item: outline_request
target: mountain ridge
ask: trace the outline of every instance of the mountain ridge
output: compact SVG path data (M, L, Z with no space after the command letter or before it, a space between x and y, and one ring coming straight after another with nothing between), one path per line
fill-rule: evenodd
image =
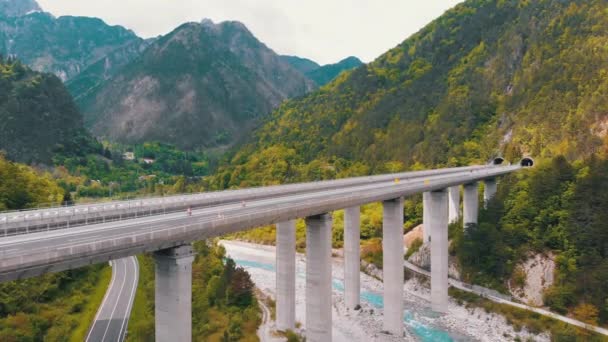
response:
M4 16L7 17L16 17L25 15L33 12L42 11L38 3L34 0L0 0L0 17Z
M215 24L208 19L200 23L192 22L182 24L173 31L152 43L138 58L121 69L121 73L78 102L85 115L86 122L96 135L127 143L156 140L177 145L183 148L212 147L231 145L252 128L256 120L270 111L286 98L302 95L314 88L313 84L289 65L281 60L278 55L255 37L242 23L231 21ZM165 127L156 127L161 121Z

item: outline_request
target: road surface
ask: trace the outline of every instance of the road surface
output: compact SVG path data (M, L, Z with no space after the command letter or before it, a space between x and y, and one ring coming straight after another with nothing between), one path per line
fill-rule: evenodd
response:
M188 216L185 211L171 214L152 216L60 230L0 238L0 281L5 281L30 277L46 273L75 268L98 262L102 262L173 247L201 240L297 218L312 216L363 204L383 201L427 191L443 189L451 186L495 177L519 170L520 166L510 166L479 171L437 176L400 182L391 182L334 189L302 194L282 196L193 210L192 216Z
M137 260L135 256L129 257L111 261L112 269L112 278L103 300L99 308L86 338L86 342L121 342L126 338L128 323L136 292L139 274L139 269Z

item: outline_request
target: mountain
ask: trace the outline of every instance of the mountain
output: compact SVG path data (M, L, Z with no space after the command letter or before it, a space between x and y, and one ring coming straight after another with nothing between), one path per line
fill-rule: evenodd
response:
M35 0L0 0L0 17L16 17L25 15L34 12L41 11L41 9Z
M312 90L315 86L306 78L253 36L243 24L236 22L225 22L217 24L205 19L202 23L186 23L165 36L152 43L139 58L122 68L119 74L78 102L84 113L86 122L96 135L120 142L131 143L156 140L186 148L227 146L247 135L257 120L269 113L285 99L302 95Z
M308 73L320 68L321 66L312 60L295 56L287 56L283 55L285 56L281 56L281 59L288 63L297 70L306 75Z
M459 5L368 65L355 69L308 96L288 101L272 114L269 121L255 133L254 139L237 153L231 166L224 171L232 173L233 185L240 185L238 174L253 166L262 173L263 164L255 164L255 160L270 160L264 154L274 150L274 159L286 161L293 173L299 166L331 164L338 165L328 176L354 165L370 172L383 172L396 163L403 168L423 166L460 165L486 161L501 151L508 160L514 160L524 154L548 158L562 153L572 160L598 151L608 143L608 97L601 95L608 93L608 50L601 48L608 40L608 22L605 1L542 2L492 1L474 0Z
M0 17L0 54L17 58L37 71L54 73L64 81L70 80L98 62L105 63L106 66L96 78L112 75L115 70L138 55L147 44L144 40L138 37L131 31L119 26L110 26L101 20L96 18L65 16L57 18L48 13L41 12L39 6L32 0L4 0L0 5L6 6ZM103 58L111 54L111 63L106 63ZM88 75L92 75L92 71L87 71ZM97 66L95 70L101 69Z
M605 0L543 1L502 1L468 0L456 6L415 34L371 63L348 72L314 93L283 103L254 134L251 140L237 150L211 181L212 188L244 187L390 172L412 169L485 163L493 156L502 155L509 161L516 161L524 155L531 155L538 163L534 169L501 178L496 198L480 210L479 223L466 229L450 229L451 254L458 258L464 280L506 292L511 285L525 284L527 276L521 265L533 256L550 255L555 257L554 281L544 292L545 305L557 312L571 315L590 324L608 324L608 239L606 186L608 181L608 7ZM415 225L421 222L419 197L407 198L405 209L407 221ZM554 340L600 340L581 336L571 327L551 335ZM381 207L369 205L370 217L381 217ZM365 225L376 234L369 235L381 237L381 225ZM534 318L528 328L545 324Z
M314 70L309 71L305 75L312 80L319 86L323 86L336 78L340 74L344 71L350 70L358 67L364 64L357 58L351 56L339 62L334 64L330 64L322 66Z
M84 128L82 118L75 104L60 79L51 74L40 73L33 71L14 59L4 60L0 58L0 150L4 151L9 159L20 162L50 164L55 153L74 154L82 154L96 151L96 144Z
M311 60L294 56L281 56L281 58L314 82L319 86L323 86L331 81L344 71L356 68L364 64L357 58L351 56L337 63L322 66Z

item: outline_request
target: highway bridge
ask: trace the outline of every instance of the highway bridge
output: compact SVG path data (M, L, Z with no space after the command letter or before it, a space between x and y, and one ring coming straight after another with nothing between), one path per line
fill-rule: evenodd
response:
M282 330L295 328L295 219L306 218L306 269L306 336L308 341L331 341L331 211L345 209L345 279L346 305L353 309L359 302L359 207L367 203L383 202L384 329L392 334L403 336L403 303L401 299L403 284L403 197L424 193L425 240L431 244L431 284L432 310L444 313L447 309L448 223L460 215L460 186L463 185L463 220L465 226L476 223L479 205L478 182L484 182L484 201L496 193L496 178L532 165L531 159L524 159L520 164L504 166L501 159L489 165L396 174L201 194L62 208L56 208L4 214L0 219L5 236L0 239L0 281L20 279L128 257L145 252L154 252L156 264L155 324L157 341L191 341L191 266L193 259L192 242L271 224L277 224L277 327ZM194 208L191 216L185 212L188 207Z

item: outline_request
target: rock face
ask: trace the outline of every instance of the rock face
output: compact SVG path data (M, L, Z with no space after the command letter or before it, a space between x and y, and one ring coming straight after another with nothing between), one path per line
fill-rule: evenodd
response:
M107 66L100 75L110 75L126 62L138 55L146 42L131 31L119 26L110 26L101 20L96 18L65 16L57 18L48 13L41 12L36 3L24 0L5 1L0 2L0 14L5 3L10 5L12 16L0 15L0 54L17 58L37 71L54 73L64 82L70 80L107 56L112 55L112 63ZM18 3L19 7L11 6Z
M430 271L431 267L431 254L430 243L426 243L421 246L419 250L411 255L408 260L410 262L417 266L429 271ZM456 279L461 279L461 275L456 258L449 256L448 263L448 273L449 277Z
M410 248L413 242L418 239L422 240L423 238L424 233L424 229L422 224L421 224L414 228L404 235L404 245L406 248Z
M41 9L35 0L0 0L0 17L13 17L22 16L32 12L41 11Z
M78 100L85 117L85 123L99 136L126 143L135 143L153 140L174 144L182 148L229 146L250 132L257 119L269 113L286 98L302 95L313 89L315 85L253 36L242 23L226 22L215 24L207 20L201 23L187 23L151 44L139 58L125 66L118 75Z
M555 256L551 253L547 254L538 254L530 256L525 262L517 266L514 274L519 274L522 278L518 280L512 278L508 283L510 292L514 297L533 306L540 306L544 305L543 298L544 291L552 285L554 281L555 263Z

